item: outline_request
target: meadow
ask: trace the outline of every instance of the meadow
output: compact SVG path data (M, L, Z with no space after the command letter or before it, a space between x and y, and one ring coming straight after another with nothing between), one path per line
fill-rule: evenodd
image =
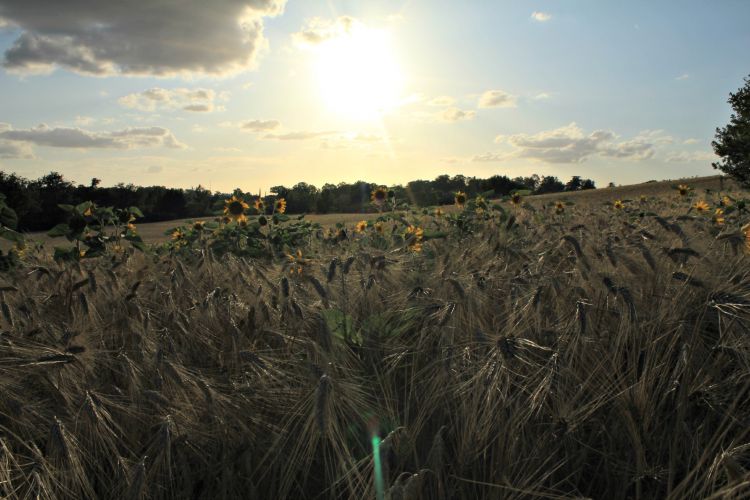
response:
M495 498L746 498L750 493L750 290L747 192L719 178L691 183L681 190L668 183L544 197L465 201L449 210L399 209L376 214L355 229L355 219L303 222L290 217L264 219L227 211L236 220L206 227L187 224L155 245L136 248L120 237L55 257L46 249L28 247L0 277L0 496L7 498L316 498L460 499ZM81 207L79 216L92 217L91 207Z

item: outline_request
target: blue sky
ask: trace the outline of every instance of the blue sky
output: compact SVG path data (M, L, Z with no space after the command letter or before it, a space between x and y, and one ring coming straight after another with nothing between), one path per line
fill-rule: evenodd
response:
M127 182L188 187L200 184L219 190L258 189L304 181L318 185L361 179L390 184L447 173L471 175L583 175L603 184L712 174L712 132L729 120L728 93L739 88L750 71L750 2L744 0L690 1L426 1L221 0L211 3L187 0L176 7L165 0L130 0L92 8L83 0L69 0L64 11L52 0L0 1L0 169L35 178L53 169L80 183L99 176L105 185Z

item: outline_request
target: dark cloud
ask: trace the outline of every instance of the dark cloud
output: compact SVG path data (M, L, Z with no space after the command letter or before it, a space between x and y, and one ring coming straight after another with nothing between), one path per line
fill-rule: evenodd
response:
M80 73L103 76L112 74L151 75L163 76L196 73L219 75L236 72L252 67L259 53L267 45L263 33L263 17L278 15L283 11L286 0L148 0L93 1L89 0L0 0L0 21L13 25L23 31L6 53L2 65L7 69L23 72L48 72L58 66Z
M0 140L0 159L33 159L34 156L32 151L28 144L12 142L10 141Z
M0 130L0 140L50 147L86 149L102 148L107 149L125 149L163 147L172 148L185 148L184 144L180 143L168 129L160 127L141 127L127 128L119 131L96 133L77 128L68 128L60 127L52 128L43 124L30 129L16 130L12 129Z

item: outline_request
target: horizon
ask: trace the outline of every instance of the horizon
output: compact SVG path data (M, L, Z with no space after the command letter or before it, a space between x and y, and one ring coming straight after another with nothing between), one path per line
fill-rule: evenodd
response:
M742 19L750 18L750 4L738 0L649 3L642 1L613 5L587 0L572 5L549 1L459 6L442 1L316 2L230 0L210 7L198 2L170 3L129 1L126 6L69 1L63 14L47 0L19 3L0 0L0 169L33 179L55 170L80 185L101 177L103 187L124 183L188 188L201 185L213 191L266 191L277 185L372 182L395 185L442 175L476 177L556 176L564 182L574 175L592 179L601 186L719 174L710 165L716 159L710 145L715 129L729 120L728 94L741 87L749 69L737 67L750 43L750 33Z

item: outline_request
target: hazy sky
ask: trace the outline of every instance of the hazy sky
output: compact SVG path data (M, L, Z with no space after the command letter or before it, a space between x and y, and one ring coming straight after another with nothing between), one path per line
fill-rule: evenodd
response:
M609 1L597 0L483 1L187 0L0 0L0 169L33 178L55 170L80 183L99 176L105 186L120 182L188 187L200 184L215 190L256 190L301 181L316 184L361 180L391 184L448 173L473 176L542 174L567 178L575 174L593 178L599 185L713 174L710 142L715 128L729 119L728 93L739 88L750 71L750 0Z

